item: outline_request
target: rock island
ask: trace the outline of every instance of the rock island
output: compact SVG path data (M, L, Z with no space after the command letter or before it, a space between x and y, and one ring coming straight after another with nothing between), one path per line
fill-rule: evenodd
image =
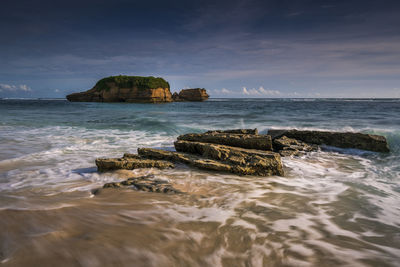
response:
M76 102L122 102L145 103L160 103L178 101L202 101L207 100L209 96L204 88L184 89L173 98L173 97L170 91L170 86L168 82L162 78L158 77L125 76L121 75L119 76L112 76L104 78L98 81L92 89L84 92L75 93L65 96L69 101Z

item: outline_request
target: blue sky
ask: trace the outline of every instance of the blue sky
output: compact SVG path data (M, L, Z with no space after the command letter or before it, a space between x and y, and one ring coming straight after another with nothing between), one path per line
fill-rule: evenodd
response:
M178 91L183 88L205 87L212 97L400 97L400 3L396 1L281 1L147 1L105 0L35 1L2 0L0 12L0 97L63 97L69 93L88 90L102 77L121 74L163 77L171 83L171 91Z

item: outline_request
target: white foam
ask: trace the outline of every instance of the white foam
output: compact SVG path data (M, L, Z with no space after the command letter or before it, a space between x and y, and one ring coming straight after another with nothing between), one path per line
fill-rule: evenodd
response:
M81 180L96 182L104 182L107 175L100 175L89 169L95 167L94 161L98 156L111 157L120 157L125 152L136 152L136 149L141 146L150 147L172 145L173 139L174 138L158 134L150 135L144 132L132 131L108 130L88 130L83 128L63 127L46 127L19 131L16 135L25 140L24 145L32 147L46 145L46 149L31 153L23 154L15 158L0 161L0 171L5 175L6 181L0 184L0 190L14 190L26 187L51 186L61 183L75 182ZM0 148L12 150L13 146L9 147L3 143ZM26 138L23 136L32 136L35 138Z

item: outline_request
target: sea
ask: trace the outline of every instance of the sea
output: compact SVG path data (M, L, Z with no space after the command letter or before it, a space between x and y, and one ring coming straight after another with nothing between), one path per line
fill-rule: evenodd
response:
M400 99L297 99L210 99L204 102L181 102L160 104L106 103L72 103L62 99L0 99L0 265L9 266L400 266ZM205 132L209 129L257 128L263 135L270 129L298 129L358 132L383 135L387 138L391 153L380 153L323 146L320 150L297 157L282 157L285 176L260 177L235 175L202 170L178 164L176 168L167 170L149 169L125 170L102 173L96 172L95 159L99 157L121 157L125 152L136 153L138 147L173 149L173 143L180 134ZM95 196L92 191L108 183L144 175L148 175L167 180L184 194L168 194L144 192L131 189L108 189Z

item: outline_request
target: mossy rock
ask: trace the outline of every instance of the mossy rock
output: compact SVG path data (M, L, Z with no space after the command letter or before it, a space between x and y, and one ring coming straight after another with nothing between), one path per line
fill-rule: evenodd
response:
M120 88L131 88L135 87L141 90L160 88L170 88L169 83L162 78L158 77L148 76L150 77L118 75L120 76L112 76L104 78L98 81L95 86L96 91L104 91L105 89L107 92L110 88L109 84L113 83Z

